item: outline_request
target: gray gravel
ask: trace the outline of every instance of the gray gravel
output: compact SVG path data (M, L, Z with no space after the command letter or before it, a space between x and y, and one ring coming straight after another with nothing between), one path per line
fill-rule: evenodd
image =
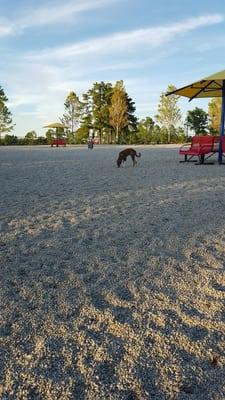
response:
M225 204L225 166L209 165L179 164L178 147L148 146L137 147L142 154L137 167L133 169L131 160L127 160L123 168L117 169L115 162L120 146L97 146L92 150L82 147L53 148L45 147L0 147L0 185L1 189L0 248L1 273L0 292L1 307L0 316L0 399L61 399L182 400L225 400L225 228L224 224Z

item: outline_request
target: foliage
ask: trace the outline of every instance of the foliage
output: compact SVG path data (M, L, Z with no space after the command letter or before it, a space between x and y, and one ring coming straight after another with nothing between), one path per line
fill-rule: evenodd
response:
M171 138L171 127L176 127L176 126L181 119L181 112L177 105L179 98L179 96L175 95L166 96L165 92L162 92L160 96L160 101L158 107L158 112L156 116L155 117L161 127L166 128L168 133L168 141L170 144ZM177 89L172 85L169 85L167 89L167 92L170 92Z
M18 144L18 137L14 135L12 135L6 134L3 140L4 140L4 145L14 145Z
M109 108L111 99L112 87L111 83L107 83L101 82L100 83L96 82L93 86L88 92L83 95L82 108L82 115L81 126L84 128L93 130L93 134L97 131L101 144L102 140L105 136L108 137L111 130L109 120Z
M151 117L146 117L146 118L141 120L138 125L137 139L137 143L139 143L148 144L153 142L154 128L155 123Z
M81 109L82 105L78 97L74 91L70 92L66 99L65 104L64 102L65 111L62 118L60 119L63 124L68 127L67 137L68 141L72 142L74 138L74 134L80 123L81 115Z
M138 130L135 143L142 144L161 144L168 143L168 129L165 127L161 127L155 123L151 117L147 117L140 121L138 125ZM171 143L183 143L187 141L186 135L184 129L181 127L175 128L174 126L170 126L170 139Z
M75 143L78 144L82 144L87 143L87 142L89 135L89 131L88 127L84 125L79 128L78 129L76 132L75 139Z
M203 109L196 107L194 110L190 111L188 111L187 115L186 122L189 126L195 133L197 135L205 135L207 134L208 126L208 115Z
M126 98L127 108L127 114L128 124L123 128L121 133L122 133L119 141L121 144L124 143L129 143L129 144L135 141L136 140L137 128L138 121L136 116L134 114L136 110L135 103L132 99L132 98L128 96L127 91L125 94Z
M90 130L89 134L98 135L101 143L111 143L115 142L115 134L110 122L110 111L113 92L113 88L111 83L97 82L93 84L93 87L86 93L82 96L82 108L81 127ZM129 141L131 137L131 134L135 133L137 129L137 119L134 113L136 109L133 100L129 97L124 88L125 95L127 106L127 115L128 123L125 127L121 128L121 133L119 139L120 143ZM123 85L122 81L119 82Z
M36 145L44 145L48 144L48 142L47 138L40 136L41 137L37 137L34 143Z
M136 110L134 101L129 96L124 86L123 81L117 81L114 88L111 83L100 82L96 82L92 85L91 89L82 95L82 100L81 102L75 92L70 92L65 101L65 112L61 121L66 125L70 124L70 128L65 132L62 128L54 129L48 129L45 134L46 138L40 137L33 131L28 132L24 138L18 138L13 135L6 134L4 139L0 139L0 145L7 145L16 144L20 145L33 144L45 144L50 143L53 138L66 138L68 144L77 144L86 143L90 135L94 137L98 136L101 143L138 144L183 143L188 141L188 132L185 133L184 128L179 125L181 118L181 112L177 105L179 96L175 95L165 96L165 92L161 92L160 101L158 107L158 112L154 121L152 117L147 116L139 121L135 115ZM208 106L209 115L203 110L197 107L193 110L188 112L186 120L186 126L190 127L197 134L206 134L208 129L208 119L210 134L218 134L220 123L220 115L221 99L213 99ZM2 105L7 99L0 87L0 104ZM167 91L172 91L176 87L169 85Z
M209 102L208 106L209 124L210 133L214 135L219 135L220 130L221 118L221 107L222 99L220 98L214 98Z
M25 136L26 140L27 138L28 144L33 144L35 140L37 137L37 133L33 130L31 131L29 131Z
M5 94L3 89L0 85L0 139L3 132L4 134L13 130L12 117L12 115L5 103L7 103L8 99Z
M55 133L53 129L48 129L45 134L46 138L48 143L50 143L55 136Z
M112 89L111 104L109 108L109 117L110 125L114 128L115 132L115 139L116 143L118 143L119 135L121 131L121 129L127 126L128 126L128 110L126 94L125 89L123 83L123 81L117 81L115 87Z

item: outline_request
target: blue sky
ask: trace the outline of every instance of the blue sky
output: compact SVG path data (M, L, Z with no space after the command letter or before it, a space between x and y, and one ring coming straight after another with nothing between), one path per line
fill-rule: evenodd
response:
M90 88L93 82L99 81L112 82L123 79L128 93L136 103L138 117L152 116L156 114L160 93L165 90L170 83L179 87L221 70L225 69L225 4L220 0L156 0L69 0L64 2L56 0L47 1L21 0L0 0L0 84L4 89L9 99L9 106L16 124L14 133L19 136L24 136L27 131L35 129L39 136L44 134L43 125L57 120L62 116L64 100L70 91L75 91L79 96ZM180 105L184 117L187 110L198 106L207 110L208 100L195 100L188 104L188 99L180 99Z

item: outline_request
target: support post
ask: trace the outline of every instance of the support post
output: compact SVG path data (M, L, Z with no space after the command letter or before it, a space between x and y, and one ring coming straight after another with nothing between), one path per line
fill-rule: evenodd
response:
M218 160L219 164L222 164L223 151L222 150L222 142L224 134L224 130L225 112L225 80L223 80L222 97L221 115L220 135L219 151L218 156Z

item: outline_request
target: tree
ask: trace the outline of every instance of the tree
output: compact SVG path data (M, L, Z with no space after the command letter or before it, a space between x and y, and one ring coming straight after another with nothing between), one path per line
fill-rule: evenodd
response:
M97 82L93 84L93 86L87 93L83 95L82 108L82 118L81 125L84 129L84 125L88 129L92 129L98 132L100 141L101 144L103 135L109 135L111 129L109 121L109 108L111 100L112 88L111 83Z
M152 138L153 143L158 144L160 144L160 134L161 130L159 125L157 124L155 124L153 129Z
M119 134L122 128L126 127L128 124L128 114L127 116L128 110L126 94L123 83L123 81L117 81L115 86L112 91L111 104L111 105L109 109L109 118L110 124L114 129L116 133L116 141L118 144Z
M148 144L152 142L153 141L153 137L154 127L155 123L151 117L146 117L146 118L141 120L138 125L138 128L137 139L139 143Z
M93 135L97 132L101 143L102 141L104 142L111 143L115 141L114 134L115 129L112 126L110 122L110 108L113 106L111 101L113 93L113 88L111 83L99 82L95 82L90 90L82 95L81 110L81 119L80 128L86 132ZM134 101L127 94L123 85L123 81L119 81L122 86L123 86L124 90L127 107L127 124L121 129L120 142L126 143L137 130L137 119L134 113L136 109Z
M64 104L65 108L65 112L60 120L64 125L68 126L71 135L74 136L75 131L79 125L80 124L81 110L81 102L79 101L79 97L77 96L75 92L70 92L66 99L65 103Z
M177 133L177 138L176 143L184 143L188 140L187 137L186 133L184 129L185 128L179 127L178 126Z
M180 97L174 94L169 96L164 95L167 93L162 92L160 96L160 101L158 107L158 113L155 117L156 119L162 127L167 129L168 133L168 141L170 144L171 136L171 127L176 127L176 126L181 119L181 112L177 105L179 98ZM176 90L176 87L172 85L168 85L167 92L171 91Z
M34 141L37 137L37 133L33 130L31 131L29 131L25 136L25 137L28 141L29 144L33 144Z
M3 89L0 85L0 139L2 133L6 133L12 131L13 127L14 127L12 124L12 115L5 103L9 100L8 99L5 94Z
M40 136L41 137L37 137L35 141L35 144L38 145L44 145L48 144L48 142L47 138Z
M214 98L209 102L208 106L209 124L210 131L211 133L216 135L219 134L221 121L221 102L222 102L221 98Z
M81 126L77 129L75 137L75 143L78 144L87 143L89 135L89 130L86 125L82 126Z
M135 103L131 97L126 93L125 92L127 107L127 111L128 125L126 126L122 129L123 137L123 142L126 143L130 143L134 141L136 137L138 120L137 119L136 115L135 117L136 106L135 108Z
M55 133L53 129L48 129L45 134L46 138L49 144L50 142L51 144L51 142L55 135Z
M194 110L190 111L188 111L187 115L186 122L188 125L195 133L197 135L203 134L203 135L207 134L208 124L208 115L204 110L197 107Z
M4 138L4 144L7 145L16 145L18 142L18 137L14 135L12 135L6 134Z

